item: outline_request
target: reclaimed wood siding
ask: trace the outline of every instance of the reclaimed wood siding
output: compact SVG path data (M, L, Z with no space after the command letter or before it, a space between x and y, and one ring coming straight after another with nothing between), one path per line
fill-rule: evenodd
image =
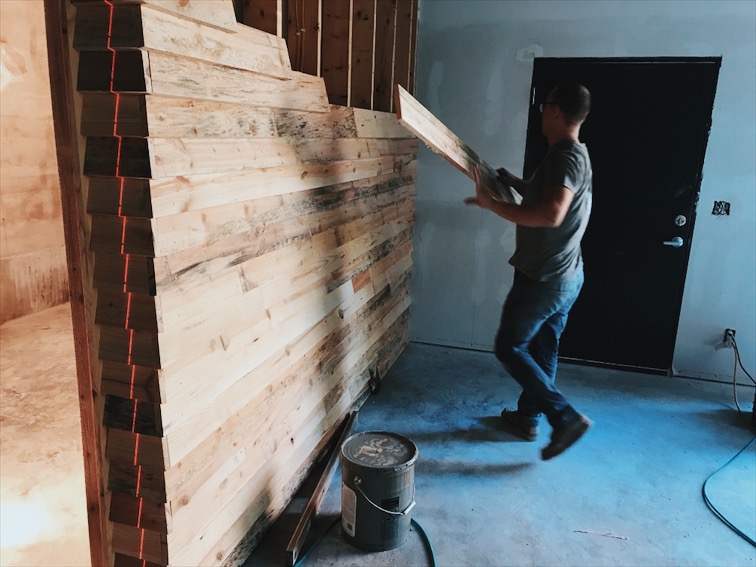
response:
M74 50L81 132L86 140L82 166L88 214L84 227L93 261L95 345L99 360L97 380L104 402L101 406L110 543L117 566L140 560L157 565L238 564L244 560L269 524L281 513L313 463L322 438L352 409L363 401L370 380L382 377L406 345L417 142L390 114L329 104L322 79L292 71L284 39L235 23L232 0L181 2L169 0L75 1Z

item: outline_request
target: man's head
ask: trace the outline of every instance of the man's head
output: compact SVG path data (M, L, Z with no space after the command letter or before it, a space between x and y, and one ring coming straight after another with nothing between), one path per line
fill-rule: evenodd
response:
M557 86L552 89L541 107L542 111L542 132L548 139L550 145L564 139L578 140L580 128L589 113L591 104L591 96L589 92L584 86L574 83L565 83Z
M575 83L566 83L555 86L550 92L545 103L547 105L553 105L559 108L567 125L579 125L584 121L590 112L591 102L591 96L589 91L582 85Z

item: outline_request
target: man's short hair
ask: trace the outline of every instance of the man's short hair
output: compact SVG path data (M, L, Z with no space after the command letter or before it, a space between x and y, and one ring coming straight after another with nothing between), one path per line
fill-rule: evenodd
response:
M587 88L580 84L576 83L567 83L558 85L549 93L548 100L557 104L565 117L565 121L569 124L581 124L589 114L591 106L591 95Z

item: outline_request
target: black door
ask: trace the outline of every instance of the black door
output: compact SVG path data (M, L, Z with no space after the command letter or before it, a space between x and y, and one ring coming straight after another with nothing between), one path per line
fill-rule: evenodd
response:
M592 92L592 110L581 131L581 140L587 144L594 171L594 204L591 218L583 243L586 279L582 294L573 308L561 343L560 354L564 358L668 371L671 367L683 290L720 60L716 58L634 60L624 59L545 59L535 59L524 172L527 177L533 172L548 146L541 132L538 107L553 86L561 82L580 82Z

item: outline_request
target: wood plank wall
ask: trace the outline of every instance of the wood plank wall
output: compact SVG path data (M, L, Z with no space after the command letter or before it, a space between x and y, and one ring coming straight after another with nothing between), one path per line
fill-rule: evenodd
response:
M393 84L400 84L410 92L414 93L414 81L418 4L419 0L235 0L242 22L252 27L286 38L293 70L323 77L330 103L389 112L393 111Z
M115 565L241 564L302 483L324 440L348 411L363 402L370 380L382 377L406 345L417 142L391 114L328 104L323 79L292 71L284 39L237 23L231 0L76 0L69 4L75 107L72 111L80 130L83 174L78 181L86 213L78 224L87 248L81 252L90 344L96 359L91 372L97 442L105 457L99 465L104 488L107 550Z
M60 194L54 143L47 55L45 49L42 0L32 0L22 2L0 2L0 44L2 51L2 78L0 82L0 131L1 135L0 160L0 323L49 308L69 300Z

